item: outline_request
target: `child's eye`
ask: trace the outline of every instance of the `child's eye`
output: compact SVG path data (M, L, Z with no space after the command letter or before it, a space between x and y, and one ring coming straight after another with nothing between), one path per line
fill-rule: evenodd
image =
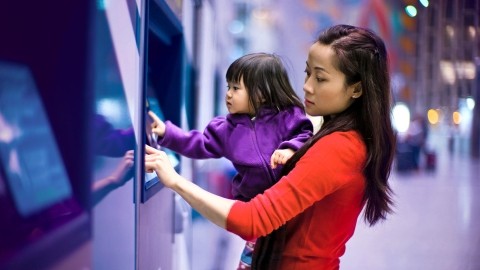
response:
M318 82L322 82L326 80L322 78L318 78L317 76L316 81Z
M233 89L235 91L239 89L239 87L237 86L231 85L227 85L227 90Z

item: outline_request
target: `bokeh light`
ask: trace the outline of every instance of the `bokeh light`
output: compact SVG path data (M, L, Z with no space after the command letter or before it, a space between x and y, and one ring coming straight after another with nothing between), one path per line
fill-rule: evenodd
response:
M393 117L392 121L395 129L396 130L401 133L405 132L408 130L410 122L410 111L406 105L406 104L399 102L394 107L392 111Z
M437 110L433 109L429 109L427 113L427 117L430 124L434 125L438 123L439 121L439 112Z
M456 111L455 112L454 111L452 115L452 119L454 123L454 124L458 125L460 124L462 119L460 118L462 118L460 112Z

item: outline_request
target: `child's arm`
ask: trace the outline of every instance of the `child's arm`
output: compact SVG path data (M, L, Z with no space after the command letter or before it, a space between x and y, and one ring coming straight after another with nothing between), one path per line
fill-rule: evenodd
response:
M295 107L293 112L285 112L283 122L285 126L283 130L284 140L276 149L292 149L295 153L313 134L313 127L312 123L301 109L297 107Z
M153 119L153 123L151 125L152 132L153 132L159 136L159 137L163 137L166 129L165 124L154 112L150 111L148 113L151 118Z
M217 117L210 121L203 133L197 130L191 130L187 132L178 127L169 121L163 122L154 112L148 111L149 115L152 119L151 130L158 136L157 143L162 146L174 151L186 157L198 159L215 158L219 158L223 156L223 136L227 127L225 124L225 118Z
M285 139L272 154L270 164L273 170L279 165L284 165L303 144L312 136L313 126L311 121L306 116L304 112L300 108L296 107L293 112L285 113L283 121L285 124L285 128L284 132L286 135Z
M278 149L274 151L271 157L271 164L272 169L274 169L279 165L283 165L292 157L295 152L294 150L290 149Z

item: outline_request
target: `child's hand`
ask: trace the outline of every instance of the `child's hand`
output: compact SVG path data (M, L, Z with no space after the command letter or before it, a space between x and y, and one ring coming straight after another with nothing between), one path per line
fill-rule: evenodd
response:
M295 152L293 150L289 149L279 149L275 150L271 157L271 165L272 169L274 169L279 165L284 165L291 157Z
M151 118L153 119L153 123L151 125L152 132L153 132L159 136L162 137L164 136L166 127L165 124L154 112L150 111L148 113Z

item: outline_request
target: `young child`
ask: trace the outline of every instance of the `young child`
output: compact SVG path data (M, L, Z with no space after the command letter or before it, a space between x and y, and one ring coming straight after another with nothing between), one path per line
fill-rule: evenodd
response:
M212 119L203 132L195 130L185 132L169 121L163 122L152 112L148 112L154 120L151 126L153 132L158 134L158 144L190 158L201 159L224 157L232 162L237 172L232 181L232 195L236 200L248 201L256 195L273 185L279 178L282 166L304 142L312 136L313 127L311 121L306 117L302 103L292 88L285 68L280 58L274 54L260 53L256 53L243 56L233 62L227 70L226 77L228 88L225 99L229 114ZM251 255L255 241L247 243L240 262L239 269L248 269L251 262Z

